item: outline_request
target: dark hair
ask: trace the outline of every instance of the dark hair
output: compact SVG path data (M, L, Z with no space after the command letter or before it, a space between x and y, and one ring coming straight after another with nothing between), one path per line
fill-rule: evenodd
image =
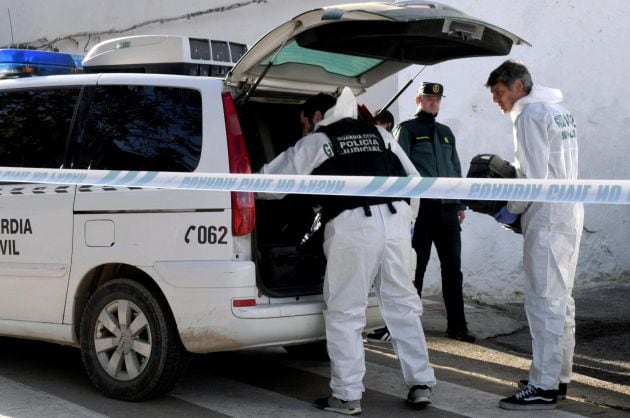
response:
M523 84L524 89L527 94L530 94L533 84L532 78L527 68L522 63L512 60L507 60L489 74L490 75L486 83L486 87L490 87L490 88L498 83L504 83L508 88L512 88L515 81L520 80Z
M390 130L394 127L395 121L394 122L394 117L391 112L385 109L386 110L381 110L376 112L376 115L374 119L374 122L380 124L389 124L390 126Z
M320 93L316 95L311 97L304 102L302 106L302 110L304 114L309 120L312 119L316 111L320 111L324 115L327 110L333 107L336 103L336 98L329 94L324 93Z

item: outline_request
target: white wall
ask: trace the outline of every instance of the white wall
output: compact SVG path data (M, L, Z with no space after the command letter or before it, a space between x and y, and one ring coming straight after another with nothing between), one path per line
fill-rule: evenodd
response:
M630 49L623 42L630 37L630 8L626 0L557 0L552 2L547 0L441 0L453 7L512 31L530 42L534 47L515 46L509 58L522 59L532 72L535 82L562 89L566 103L577 119L581 151L580 170L582 178L613 179L630 179L630 165L625 161L629 148L624 127L630 125L628 71L630 67ZM53 45L63 51L83 53L100 40L134 34L173 34L231 40L251 44L278 24L308 9L340 2L317 0L269 0L265 2L180 0L176 2L163 0L50 0L46 2L31 0L0 0L0 46L12 43L7 8L11 15L14 42L42 45L52 40L72 36L72 40L61 40ZM506 57L452 61L427 68L391 109L398 120L409 118L415 113L414 94L419 80L442 82L446 93L439 119L454 130L465 172L471 158L478 153L496 153L510 160L512 153L511 124L508 116L500 114L484 85L490 71L500 64ZM466 296L486 301L518 298L522 287L521 236L500 229L489 216L469 212L463 227L463 266ZM627 244L630 228L630 205L587 205L585 228L576 283L579 288L625 281L630 278L630 248ZM419 68L413 66L396 77L391 77L358 99L374 110L383 105ZM425 280L425 294L440 292L438 260L433 259ZM173 18L204 11L208 13L188 18Z
M522 60L532 72L534 82L561 89L564 94L566 106L573 111L577 120L580 145L580 177L585 178L608 179L630 179L630 165L626 160L630 149L625 128L630 122L630 106L626 99L630 91L627 74L630 67L630 50L624 43L629 37L630 8L626 0L607 0L596 2L585 0L536 0L518 1L486 0L454 0L449 4L465 12L501 26L517 34L531 43L533 47L515 46L509 58ZM512 157L512 130L509 116L501 114L484 85L490 72L504 61L504 57L452 61L428 68L420 75L423 79L445 83L445 96L439 120L452 127L457 138L460 157L467 171L469 160L478 153L496 153L508 159ZM522 284L521 238L509 231L499 230L491 217L468 212L468 217L463 226L463 268L466 294L484 300L517 296ZM630 280L630 247L628 243L630 232L630 205L586 205L585 225L576 281L579 288ZM413 91L409 91L401 101L410 104L401 111L404 119L414 113ZM398 83L403 83L417 68L411 68L403 73ZM439 273L435 260L431 282L437 285Z

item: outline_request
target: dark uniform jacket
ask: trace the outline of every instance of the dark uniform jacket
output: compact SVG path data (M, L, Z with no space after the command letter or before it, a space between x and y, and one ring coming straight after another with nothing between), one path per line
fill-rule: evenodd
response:
M429 113L421 111L412 119L403 122L394 129L394 135L397 139L400 146L405 152L423 177L461 177L461 166L456 147L456 141L454 135L449 127L435 121L435 117ZM457 201L444 199L441 203L448 204L460 204L462 210L466 208Z
M323 132L328 136L332 150L332 155L311 173L315 175L344 175L397 176L402 177L407 175L399 159L385 144L377 128L373 125L347 117L329 125L319 127L316 132ZM391 211L396 212L390 202L401 200L409 200L398 197L342 196L329 196L319 196L320 203L323 208L324 222L332 219L345 210L363 207L367 216L371 216L370 205L388 204Z

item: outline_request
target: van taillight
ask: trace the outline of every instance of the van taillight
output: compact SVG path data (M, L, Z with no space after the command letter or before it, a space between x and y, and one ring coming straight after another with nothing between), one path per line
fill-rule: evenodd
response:
M234 299L232 303L232 306L236 308L241 307L249 307L256 306L256 300L254 299Z
M228 152L230 173L251 173L249 158L240 124L232 97L227 91L222 94L228 148ZM238 236L246 235L254 229L255 223L255 204L254 193L250 192L231 192L232 210L232 229L233 235Z

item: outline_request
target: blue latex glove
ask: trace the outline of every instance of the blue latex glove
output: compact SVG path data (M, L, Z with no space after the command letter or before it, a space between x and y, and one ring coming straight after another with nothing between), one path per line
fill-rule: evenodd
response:
M494 218L500 223L509 225L515 222L518 217L519 216L508 211L507 206L505 206L501 208L499 212L494 215Z

